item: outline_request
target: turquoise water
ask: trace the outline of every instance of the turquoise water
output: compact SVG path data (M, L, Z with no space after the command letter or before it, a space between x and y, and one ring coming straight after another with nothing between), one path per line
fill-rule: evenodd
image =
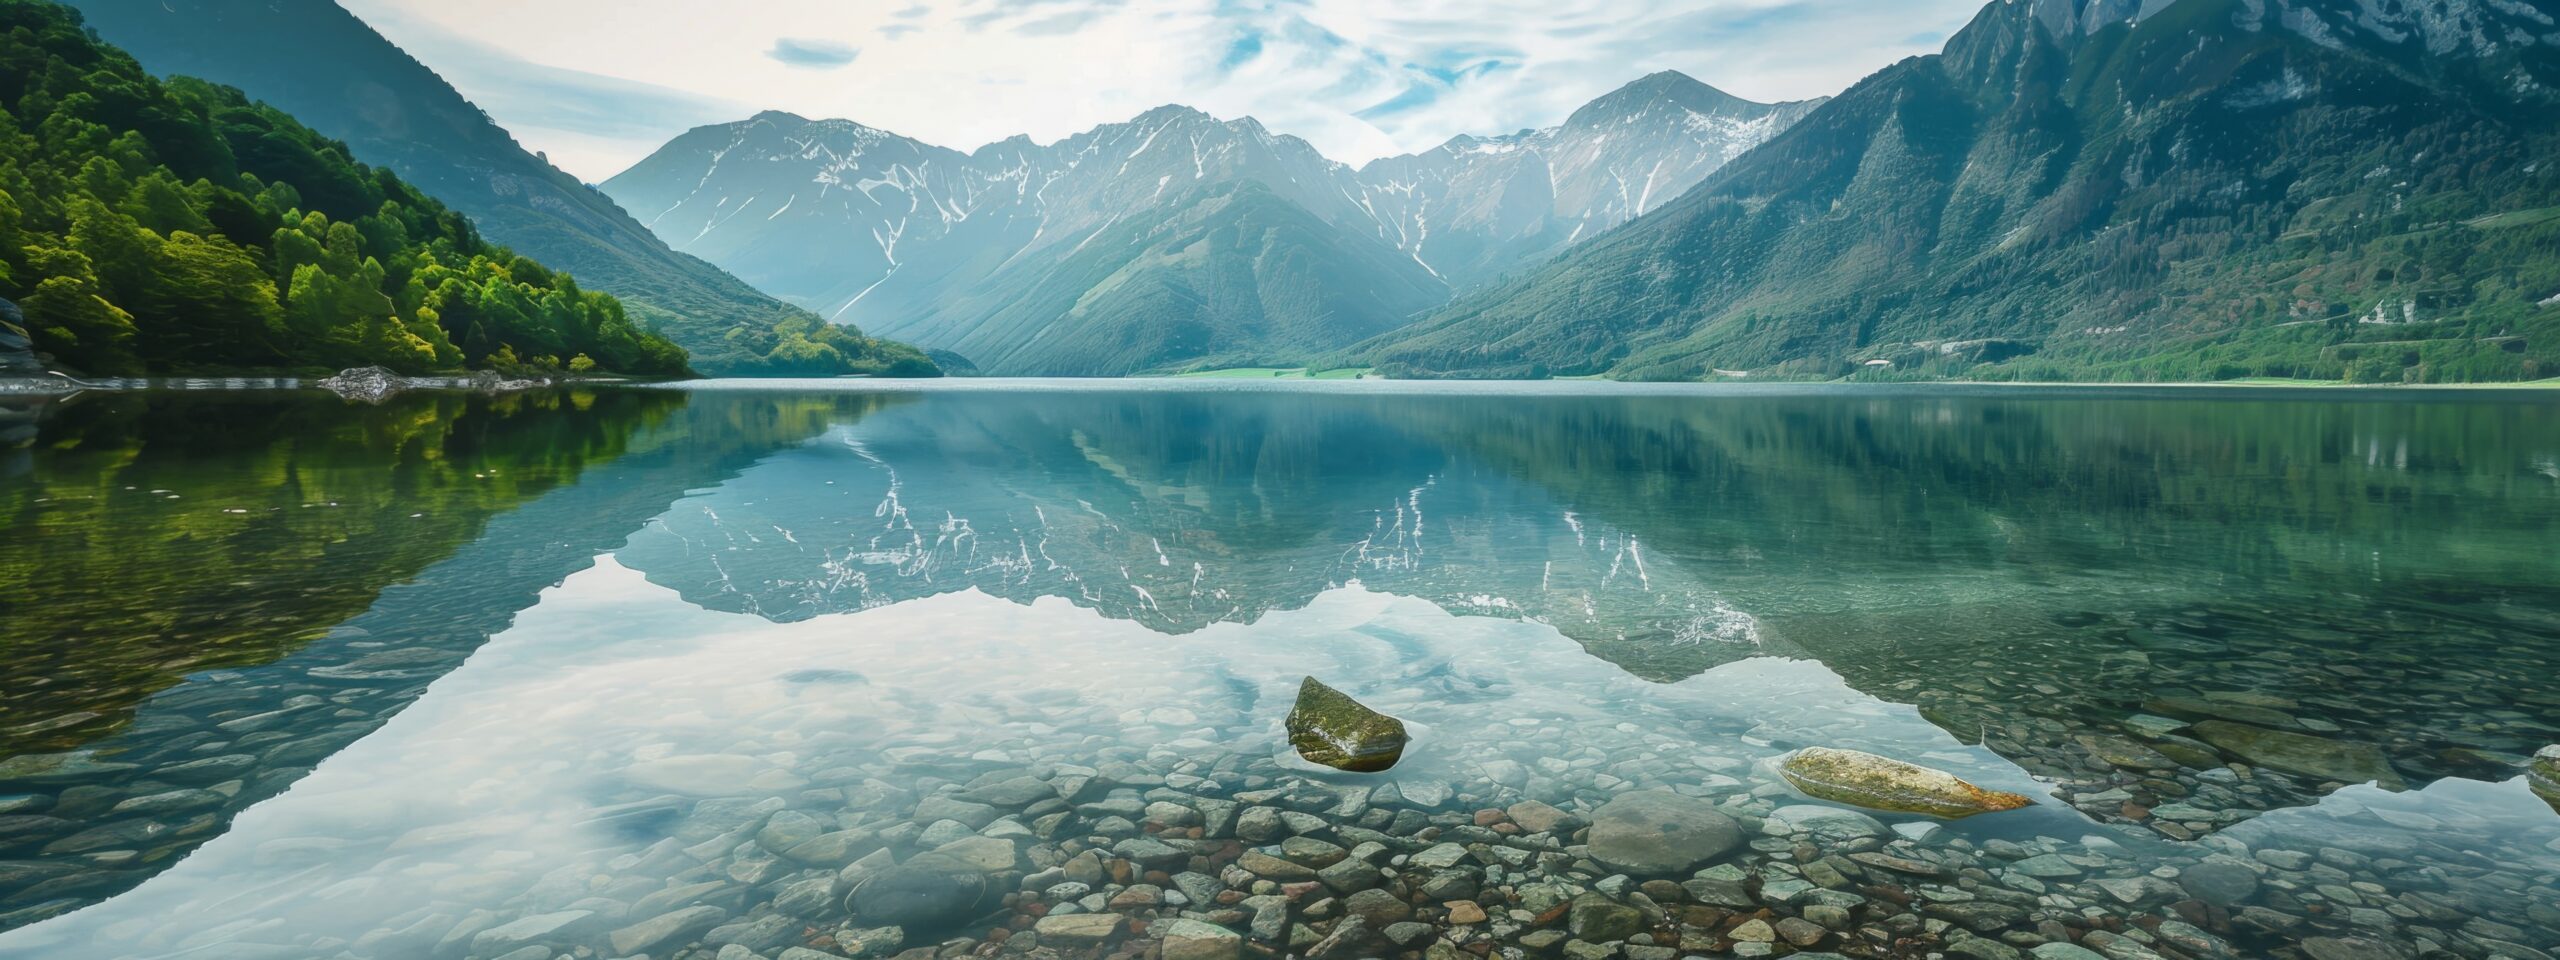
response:
M0 954L35 956L705 956L891 953L848 897L878 865L960 843L999 892L896 946L1084 956L1177 938L1183 916L1275 953L1540 952L1548 897L1603 896L1644 913L1645 932L1588 944L1628 957L1789 953L1798 944L1759 933L1794 919L1809 951L1876 956L2073 942L2117 956L2539 956L2560 938L2560 814L2526 788L2525 759L2560 735L2560 410L2537 394L1231 382L951 383L912 386L730 383L494 400L417 396L370 408L298 393L94 396L14 411L0 468L9 683L0 776ZM1752 842L1679 882L1732 883L1745 900L1613 881L1574 836L1478 815L1534 799L1589 818L1615 797L1654 788L1694 797L1735 818ZM2036 798L2031 808L1948 823L1880 813L1825 831L1771 765L1804 745L1867 749ZM1389 774L1344 776L1296 760L1279 725L1308 674L1408 721L1416 742ZM1269 939L1255 929L1262 877L1229 873L1255 838L1220 815L1261 806L1304 815L1287 830L1354 850L1386 876L1299 894ZM1419 903L1408 942L1334 943L1343 906L1370 887ZM1061 891L1061 873L1088 847L1132 872ZM1129 921L1100 944L1038 917L1080 911ZM1473 868L1410 862L1446 838L1477 845ZM1449 868L1491 918L1452 920ZM1933 876L1880 868L1859 854L1936 864ZM950 818L955 796L993 809ZM1024 777L1048 792L1003 800Z

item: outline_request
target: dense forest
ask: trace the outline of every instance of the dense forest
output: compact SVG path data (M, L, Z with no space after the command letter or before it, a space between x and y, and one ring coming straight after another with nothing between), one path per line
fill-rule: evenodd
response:
M78 372L113 374L378 365L409 373L468 367L515 371L598 370L657 377L689 374L685 351L629 319L619 301L481 239L470 222L392 175L353 161L341 146L233 90L185 78L156 81L129 57L89 36L74 12L51 3L7 0L0 8L0 292L21 306L37 348Z

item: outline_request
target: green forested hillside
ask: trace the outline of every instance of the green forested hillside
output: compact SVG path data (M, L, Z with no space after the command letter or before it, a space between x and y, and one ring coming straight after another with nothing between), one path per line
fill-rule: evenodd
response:
M2136 22L2054 32L2036 14L2057 3L1993 3L1940 53L1883 69L1668 207L1505 286L1465 300L1343 357L1407 377L1601 374L1624 378L1926 376L2014 379L2187 380L2272 376L2391 382L2532 379L2560 374L2560 36L2504 6L2390 13L2407 23L2377 21L2340 0L2179 0Z
M768 296L707 262L672 250L610 200L524 147L440 77L332 0L72 0L106 41L129 51L155 74L199 77L239 88L348 146L348 155L391 171L470 218L485 235L618 298L633 319L667 336L689 351L693 368L717 376L880 374L934 376L934 365L911 347L866 336Z
M38 348L80 372L127 373L378 364L405 372L471 367L594 368L646 376L688 373L684 350L632 323L615 297L580 290L572 279L481 240L469 221L386 172L352 162L342 147L234 91L187 79L156 81L121 52L92 40L72 11L47 2L0 1L0 285L21 306Z

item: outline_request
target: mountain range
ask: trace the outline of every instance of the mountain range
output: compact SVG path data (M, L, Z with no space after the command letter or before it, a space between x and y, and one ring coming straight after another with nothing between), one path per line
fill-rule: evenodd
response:
M240 89L347 145L357 160L389 169L470 218L484 235L618 297L634 316L687 349L695 369L717 375L875 373L930 374L933 366L914 350L820 322L806 311L770 297L709 263L671 249L608 198L525 148L447 82L331 0L66 0L104 40L124 49L155 74L193 76Z
M2560 371L2560 25L2547 4L2478 0L2407 4L2336 0L2017 0L1990 4L1938 54L1897 63L1867 78L1665 206L1592 243L1333 358L1403 376L1495 377L1592 374L1641 379L1930 375L2020 379L2223 379L2266 375L2390 382L2550 377Z
M965 153L846 120L813 120L778 112L690 131L600 187L678 250L700 256L789 301L885 335L960 354L990 373L1101 375L1280 360L1329 351L1393 329L1458 292L1539 262L1661 205L1811 111L1820 101L1765 105L1733 97L1674 71L1650 75L1586 105L1559 126L1490 138L1459 137L1432 151L1348 167L1249 118L1226 120L1174 105L1044 145L1019 136Z
M931 373L923 353L854 331L856 325L994 374L1119 375L1229 366L1361 367L1401 377L2222 379L2263 376L2394 382L2534 379L2560 373L2560 12L2521 0L1997 0L1933 54L1891 64L1829 100L1753 104L1674 72L1650 75L1589 103L1556 127L1477 137L1352 168L1261 124L1169 105L1045 145L1020 136L962 152L853 122L771 113L690 131L595 189L528 152L439 78L329 0L76 0L99 32L157 72L201 75L271 102L468 215L490 237L620 297L633 317L690 350L693 368L716 374Z

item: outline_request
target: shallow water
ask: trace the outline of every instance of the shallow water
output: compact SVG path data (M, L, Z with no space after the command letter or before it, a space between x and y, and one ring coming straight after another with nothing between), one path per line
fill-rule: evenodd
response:
M1034 914L1094 911L1222 924L1270 953L1537 952L1546 900L1592 889L1645 912L1646 933L1583 945L1627 957L1787 953L1767 923L1816 920L1812 949L1873 957L2075 941L2110 956L2538 956L2560 940L2560 814L2526 788L2524 759L2560 735L2560 418L2535 395L1353 384L948 384L730 384L349 406L303 394L88 396L18 408L0 466L8 684L0 708L0 952L13 956L488 957L846 954L871 926L843 903L870 868L978 834L1012 854L984 867L1008 896L900 946L1074 956L1142 948L1168 933L1136 923L1100 945L1033 929ZM1657 787L1714 803L1757 839L1694 879L1748 901L1614 882L1566 829L1546 835L1478 812L1536 799L1587 817L1616 795ZM2030 809L1949 822L1886 815L1823 831L1770 764L1816 744L1890 754L2040 800ZM1274 894L1238 871L1238 809L1299 813L1288 830L1339 842L1389 875L1299 892L1268 942L1228 895ZM1417 741L1390 774L1338 775L1296 760L1279 725L1307 674L1408 721ZM1423 902L1410 944L1334 943L1342 903L1367 883ZM1405 860L1443 841L1467 843L1488 922L1451 924L1441 870ZM1024 776L1056 795L996 802L987 823L944 819L953 793L1002 797ZM1086 847L1136 864L1125 880L1054 890ZM2268 753L2265 730L2335 748L2312 764ZM1938 867L1931 877L1846 858L1877 853Z

